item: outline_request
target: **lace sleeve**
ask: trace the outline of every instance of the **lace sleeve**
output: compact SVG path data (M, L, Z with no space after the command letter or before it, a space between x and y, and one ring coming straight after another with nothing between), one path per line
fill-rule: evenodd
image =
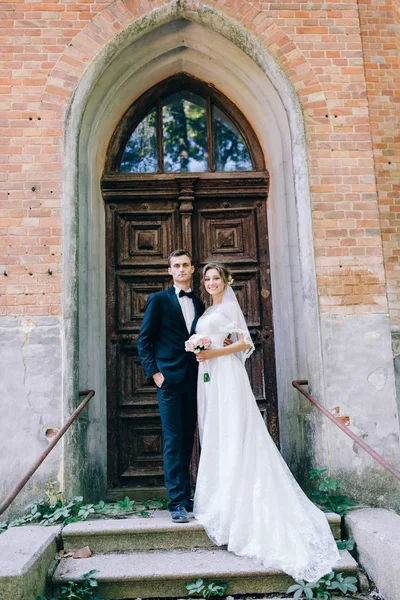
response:
M222 333L232 334L232 341L238 341L238 335L242 333L244 342L251 346L243 351L235 353L238 358L244 363L251 355L254 351L255 348L248 329L242 312L238 303L231 302L223 304L223 309L224 316L228 319L227 323L220 327L219 331Z

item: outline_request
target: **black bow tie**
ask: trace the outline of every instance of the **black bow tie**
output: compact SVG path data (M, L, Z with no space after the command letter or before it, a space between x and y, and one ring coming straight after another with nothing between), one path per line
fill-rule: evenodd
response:
M180 290L179 295L180 298L186 296L190 298L193 298L194 293L193 291L187 292L183 291L185 290Z

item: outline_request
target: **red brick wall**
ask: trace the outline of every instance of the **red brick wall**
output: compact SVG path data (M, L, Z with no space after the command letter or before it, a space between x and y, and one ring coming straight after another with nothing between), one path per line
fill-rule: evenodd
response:
M400 148L400 28L399 3L393 0L374 0L374 2L360 0L360 16L365 72L366 77L376 179L379 203L380 219L385 262L387 292L390 316L393 329L400 330Z
M304 108L309 161L318 284L321 311L333 314L363 314L388 311L382 250L382 236L391 315L394 326L400 326L399 295L399 209L399 47L395 37L396 5L394 0L314 2L246 2L242 0L207 0L207 4L239 21L263 42L291 79ZM61 313L63 130L65 110L83 71L100 49L120 30L135 19L164 3L160 0L118 0L112 4L97 2L73 3L63 2L15 2L3 5L1 16L1 97L0 242L0 315L44 315ZM194 10L198 2L187 2Z

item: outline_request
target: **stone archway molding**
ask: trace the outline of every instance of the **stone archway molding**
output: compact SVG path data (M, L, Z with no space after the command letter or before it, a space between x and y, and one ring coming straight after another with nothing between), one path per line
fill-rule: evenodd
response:
M185 72L211 83L232 100L249 120L259 138L271 178L268 206L269 236L282 453L296 473L305 450L301 442L304 432L300 430L298 397L291 386L291 379L307 376L318 398L324 398L322 361L306 149L302 109L296 92L282 69L262 42L235 20L203 4L195 8L173 3L159 8L129 24L95 55L79 81L69 106L66 119L64 197L64 286L63 391L66 411L76 404L78 389L94 388L96 392L87 420L83 418L64 444L64 492L68 495L79 493L90 499L104 497L106 481L105 314L105 265L104 212L100 189L100 182L108 143L117 124L132 102L151 86L177 72ZM320 443L319 452L324 454L324 444Z

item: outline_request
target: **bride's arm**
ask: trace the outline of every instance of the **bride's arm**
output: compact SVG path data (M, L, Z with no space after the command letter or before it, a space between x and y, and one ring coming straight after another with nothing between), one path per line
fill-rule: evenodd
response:
M197 361L202 362L214 358L231 354L245 350L250 348L252 346L245 342L243 334L238 334L238 341L233 343L226 347L214 349L207 349L200 352L196 356Z

